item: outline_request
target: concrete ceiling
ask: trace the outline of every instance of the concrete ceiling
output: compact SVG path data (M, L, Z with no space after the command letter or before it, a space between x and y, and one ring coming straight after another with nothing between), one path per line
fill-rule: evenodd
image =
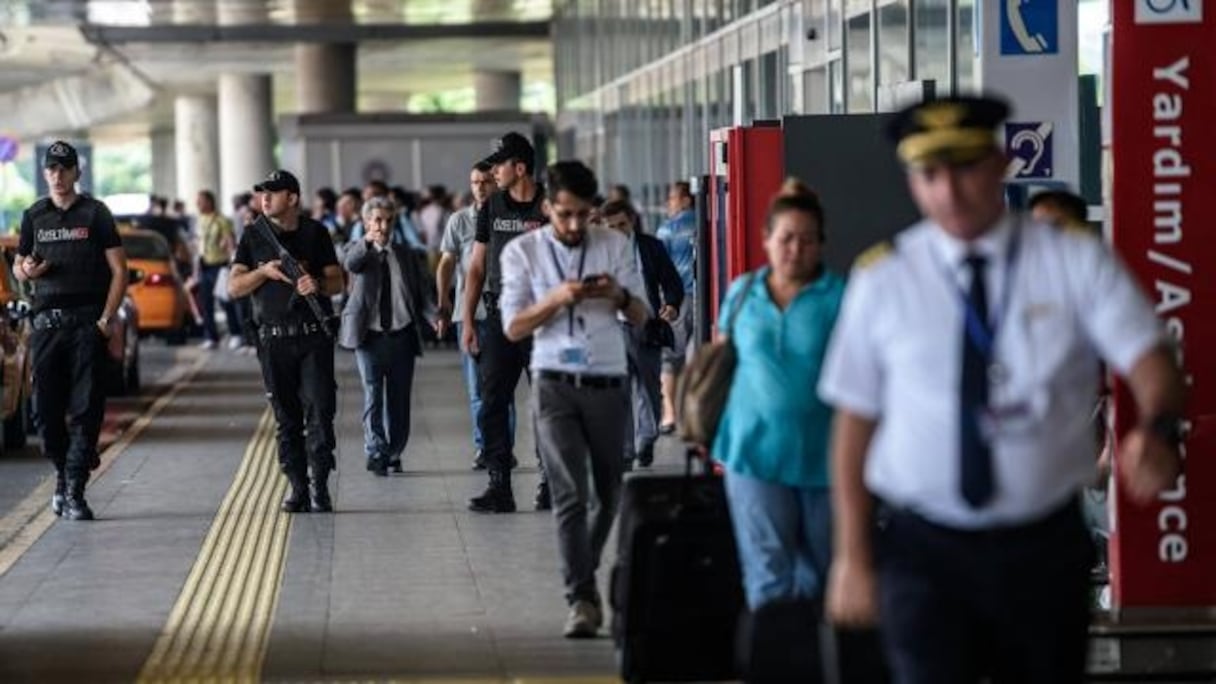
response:
M485 68L521 71L525 84L552 83L552 50L545 28L552 14L552 0L209 0L5 0L0 3L0 96L24 88L116 69L129 69L156 91L151 104L90 127L96 137L127 137L172 124L172 99L178 92L213 92L218 75L233 72L274 74L275 114L293 111L295 96L293 45L299 40L314 42L330 37L359 38L358 93L361 109L382 110L404 107L410 95L470 87L474 70ZM0 134L6 125L0 116Z

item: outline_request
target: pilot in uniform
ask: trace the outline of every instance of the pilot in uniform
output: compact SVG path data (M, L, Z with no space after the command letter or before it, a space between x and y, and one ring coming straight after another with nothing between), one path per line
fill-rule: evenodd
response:
M952 98L910 107L895 118L890 131L924 220L861 256L852 273L821 378L820 396L837 409L831 449L836 548L829 580L828 610L836 622L850 626L878 622L896 682L943 684L958 682L1080 682L1084 673L1088 619L1088 577L1093 551L1080 514L1079 493L1094 474L1093 434L1089 424L1100 358L1128 381L1138 402L1140 422L1125 438L1118 460L1126 493L1144 501L1173 485L1179 473L1178 430L1184 401L1181 378L1152 307L1126 269L1099 239L1081 231L1060 231L1006 210L1003 200L1004 158L993 131L1008 113L1006 104L989 98Z

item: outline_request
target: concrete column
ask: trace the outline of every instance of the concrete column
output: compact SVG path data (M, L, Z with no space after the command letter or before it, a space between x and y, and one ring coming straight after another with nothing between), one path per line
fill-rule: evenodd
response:
M175 101L176 197L191 203L199 190L206 189L215 190L219 185L218 152L218 129L216 101L214 97L203 95L179 95Z
M476 70L474 74L475 106L478 111L517 111L521 109L522 75L519 71Z
M150 137L151 149L151 170L152 192L159 195L170 195L175 193L177 189L176 180L176 172L175 135L172 129L153 130Z
M218 126L220 161L220 178L219 197L223 207L233 195L248 190L275 167L273 156L272 77L268 75L225 74L220 76L218 84L219 99Z
M339 113L356 111L356 44L325 43L321 44L300 44L295 47L295 59L297 110L301 113Z

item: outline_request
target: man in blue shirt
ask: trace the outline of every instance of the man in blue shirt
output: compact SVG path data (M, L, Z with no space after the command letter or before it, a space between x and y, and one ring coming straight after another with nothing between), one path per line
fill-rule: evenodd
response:
M672 325L677 343L663 352L662 371L663 416L660 430L663 435L674 432L675 422L674 398L677 376L684 364L688 345L692 339L694 330L696 253L695 248L697 230L690 184L680 181L670 184L667 201L668 219L659 227L656 236L664 245L681 278L685 292L684 302L679 317Z

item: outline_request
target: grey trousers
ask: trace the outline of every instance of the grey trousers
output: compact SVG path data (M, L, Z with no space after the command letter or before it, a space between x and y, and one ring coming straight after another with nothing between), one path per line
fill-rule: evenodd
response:
M533 385L532 408L535 419L536 440L550 484L563 577L568 602L583 600L599 602L595 573L617 512L624 464L622 457L630 417L628 388L624 385L617 388L576 387L561 381L537 378ZM590 485L594 487L595 501L591 499Z

